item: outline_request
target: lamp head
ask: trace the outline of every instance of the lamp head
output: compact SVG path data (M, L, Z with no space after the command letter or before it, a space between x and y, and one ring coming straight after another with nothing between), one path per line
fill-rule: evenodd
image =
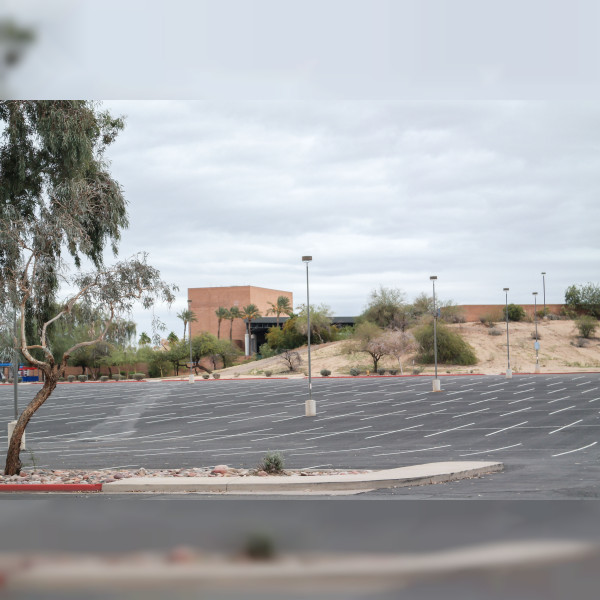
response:
M431 277L430 275L430 280L437 280L437 276L433 275Z
M502 289L504 290L502 291L508 292L509 290L509 288L507 287Z
M311 262L312 260L312 256L302 256L302 262Z
M538 294L537 290L536 292L532 292L532 295L537 296Z

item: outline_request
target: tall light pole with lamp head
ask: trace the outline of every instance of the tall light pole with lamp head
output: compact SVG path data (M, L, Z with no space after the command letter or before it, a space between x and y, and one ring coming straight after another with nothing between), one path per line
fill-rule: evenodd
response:
M194 383L193 365L192 354L192 345L191 326L191 322L190 320L189 327L189 337L190 359L190 366L189 383ZM191 304L192 300L188 298L188 312L191 312Z
M546 303L545 284L545 278L546 272L542 272L543 280L543 293L544 313L544 318L546 315Z
M508 379L512 378L512 371L510 367L510 363L509 340L509 327L508 304L508 294L509 288L502 288L506 295L505 313L506 319L506 324L507 346L507 363L506 378Z
M537 321L537 298L538 292L533 292L534 300L534 312L535 334L535 342L534 346L536 353L536 358L535 373L540 373L539 356L539 347Z
M434 318L433 322L434 336L434 356L435 372L432 391L437 392L441 391L441 384L438 375L437 352L437 321L438 315L436 303L435 288L435 281L437 280L437 276L430 276L430 280L432 281L433 289L433 308Z
M310 318L309 282L309 274L308 265L312 260L312 256L303 256L302 260L306 265L306 275L307 297L307 331L308 363L309 397L305 404L305 416L316 416L316 404L312 397L311 359L311 346L310 341L311 337Z

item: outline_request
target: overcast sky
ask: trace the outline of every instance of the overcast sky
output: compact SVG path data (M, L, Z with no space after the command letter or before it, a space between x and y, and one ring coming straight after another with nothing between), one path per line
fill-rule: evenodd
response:
M113 173L125 189L132 227L122 235L121 255L145 249L166 280L180 285L180 298L171 313L161 312L170 329L180 330L174 314L185 306L187 287L254 285L292 291L297 304L305 301L305 275L301 255L313 255L310 267L311 301L327 303L337 315L357 315L362 309L371 290L381 285L404 289L409 299L430 289L429 275L437 274L439 297L469 304L504 302L503 287L510 287L509 301L529 303L532 290L542 292L541 270L547 272L547 303L562 303L566 285L598 279L599 248L597 235L600 212L597 196L600 189L600 110L595 104L552 104L535 102L427 103L385 102L157 102L129 101L104 103L113 113L127 116L127 127L110 151Z
M486 3L479 1L355 0L291 3L269 0L214 2L199 0L104 2L10 0L0 12L37 29L37 40L6 84L13 97L123 99L103 103L113 113L126 115L126 129L107 153L129 203L131 227L123 234L120 257L145 249L166 280L181 287L176 306L156 312L178 336L183 328L175 314L186 307L187 287L253 285L293 291L296 305L305 301L305 272L300 256L311 253L311 303L327 303L338 316L361 313L370 291L381 285L404 289L409 300L430 288L429 275L437 275L439 297L459 303L502 303L504 287L510 287L509 302L529 303L532 290L542 292L541 271L547 271L547 302L562 303L567 285L598 280L600 159L600 39L596 33L599 5L589 0ZM138 333L150 329L151 316L137 310Z

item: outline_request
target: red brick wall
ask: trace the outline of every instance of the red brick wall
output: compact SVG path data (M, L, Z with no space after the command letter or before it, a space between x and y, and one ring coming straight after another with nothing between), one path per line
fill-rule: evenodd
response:
M487 314L503 314L504 304L497 305L461 305L460 308L462 309L464 318L468 322L474 322L479 321L480 317ZM549 312L553 314L560 314L563 304L546 304L546 307ZM534 309L535 304L521 304L527 314L531 317L533 317ZM538 302L537 307L538 311L543 309L543 303Z
M245 306L252 303L258 307L262 316L267 316L266 312L270 307L268 302L275 303L279 296L288 297L293 307L293 294L289 292L252 286L232 286L228 287L188 288L188 297L191 301L191 309L199 320L191 324L191 332L192 336L206 331L216 336L218 332L218 321L215 311L221 306L228 308L236 306L241 310ZM232 333L233 340L243 345L244 336L246 329L242 319L234 319ZM230 321L224 319L221 323L221 339L229 339ZM177 335L184 333L182 329Z

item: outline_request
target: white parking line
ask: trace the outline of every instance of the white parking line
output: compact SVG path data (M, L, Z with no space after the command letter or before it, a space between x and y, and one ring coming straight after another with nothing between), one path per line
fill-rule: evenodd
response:
M500 416L506 416L517 413L529 410L532 408L530 407L526 407L528 408L525 408L501 414Z
M497 397L493 397L493 398L486 399L474 402L472 402L468 404L469 406L478 404L494 400L497 400Z
M406 420L408 420L425 416L433 414L437 414L446 411L446 409L440 409L440 410L429 412L411 416L409 417L405 417Z
M586 449L593 446L597 444L597 442L594 442L590 444L583 447L565 452L564 452L557 454L551 456L553 457L561 456L563 455L575 452Z
M457 427L446 430L441 431L423 436L424 438L442 434L448 432L460 429L474 425L476 423L468 423L470 424L465 424Z
M528 421L527 421L511 426L492 432L484 435L487 437L488 436L494 435L501 432L518 427L519 426L528 423Z
M339 435L341 435L369 428L372 428L372 426L367 426L354 429L353 429L340 432L336 432L312 437L310 438L306 438L307 442L315 439L320 439L325 437L329 437Z
M423 424L419 424L419 425L412 426L401 429L377 434L369 436L366 436L365 439L369 439L388 435L392 434L421 427L423 426Z
M406 450L388 453L374 454L372 456L387 456L407 453L422 452L430 450L434 450L443 448L452 447L448 444L446 445L442 445L440 446L427 448L411 450Z
M358 420L367 420L376 418L380 418L386 416L392 415L399 414L406 412L406 409L403 409L403 410L387 413L380 414L372 416L359 418L361 419Z
M460 457L469 456L480 454L485 454L511 448L517 447L522 445L523 444L519 443L516 444L504 447L482 451L473 452L459 455Z
M593 387L595 388L591 388L586 390L581 391L581 394L583 394L587 393L591 391L598 390L598 387Z
M548 403L552 403L564 400L570 398L570 396L565 396L567 397L559 398L558 398L554 400L548 402Z
M583 421L583 419L581 419L579 420L549 432L549 435L557 432Z
M535 397L526 397L521 399L509 402L508 404L511 404L518 403L533 399Z
M473 414L484 412L489 410L489 406L488 408L480 409L479 410L471 411L457 415L456 415L451 418L457 418Z
M577 406L575 405L571 405L573 406L566 407L549 413L547 414L551 415L556 414L572 408L574 408Z

